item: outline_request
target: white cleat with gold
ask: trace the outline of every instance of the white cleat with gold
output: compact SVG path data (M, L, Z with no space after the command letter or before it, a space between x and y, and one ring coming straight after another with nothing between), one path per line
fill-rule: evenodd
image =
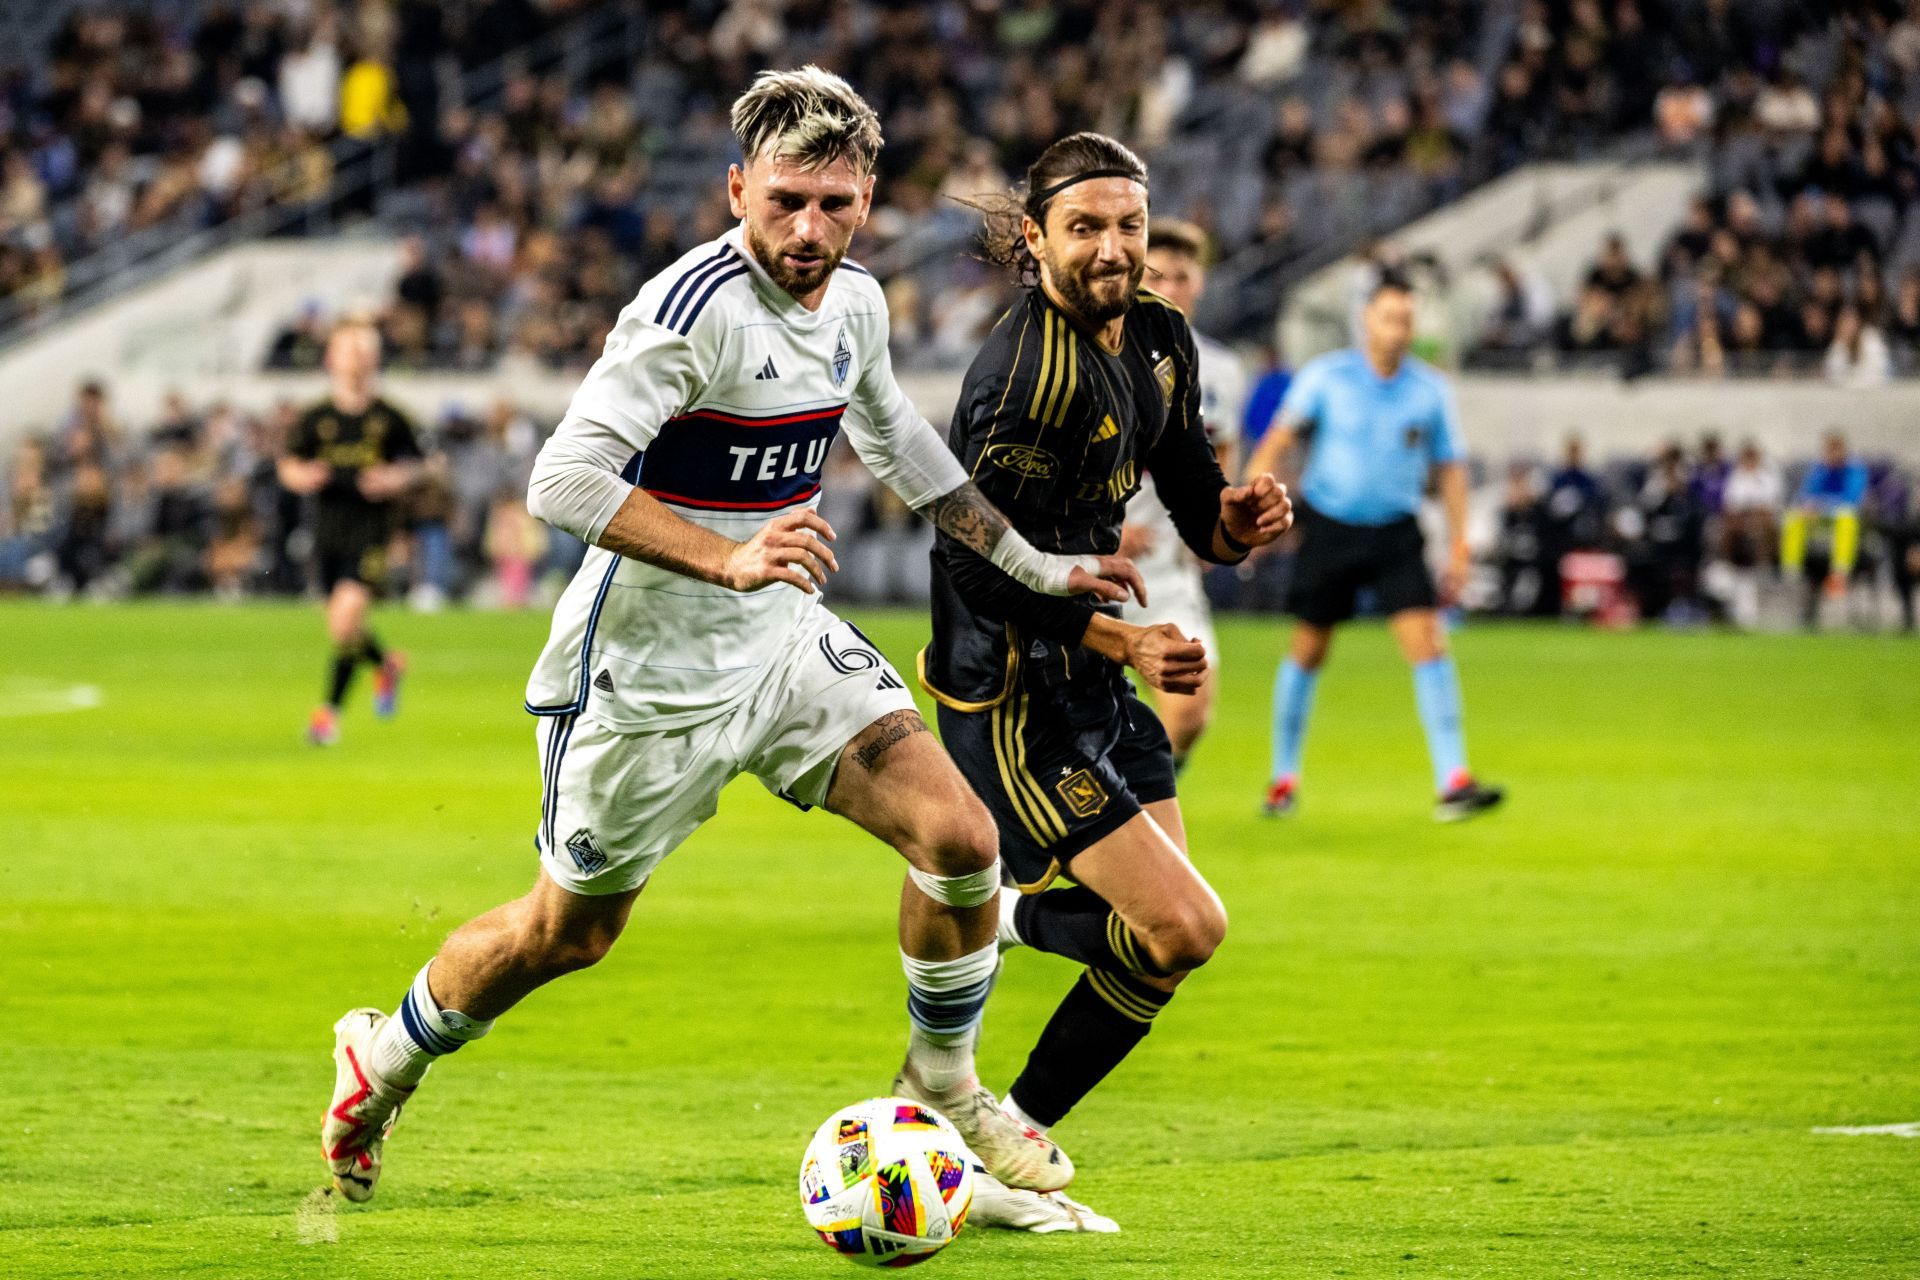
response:
M1116 1222L1068 1196L1063 1190L1042 1193L1009 1187L976 1163L974 1170L974 1195L969 1215L969 1225L1045 1234L1067 1232L1111 1234L1121 1231Z
M921 1086L905 1068L894 1080L891 1094L926 1104L945 1116L960 1133L973 1153L999 1180L1013 1187L1040 1192L1061 1190L1073 1180L1074 1166L1064 1151L1048 1137L1006 1115L994 1094L973 1079L953 1090L937 1093Z

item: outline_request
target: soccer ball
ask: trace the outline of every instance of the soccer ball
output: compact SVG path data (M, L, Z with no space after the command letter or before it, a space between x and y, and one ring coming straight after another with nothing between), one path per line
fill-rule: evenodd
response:
M863 1265L905 1267L924 1261L946 1247L961 1230L972 1202L974 1186L970 1151L948 1119L918 1102L892 1096L863 1101L833 1114L816 1132L803 1155L799 1178L801 1200L808 1220L823 1242L846 1258Z

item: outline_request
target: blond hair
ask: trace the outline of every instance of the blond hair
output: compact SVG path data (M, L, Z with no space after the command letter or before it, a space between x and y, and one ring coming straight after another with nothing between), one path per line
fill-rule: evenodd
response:
M775 158L810 170L824 168L844 159L861 175L872 173L882 142L881 124L875 112L843 78L810 64L794 71L763 70L731 107L730 124L745 160L750 163L763 158Z

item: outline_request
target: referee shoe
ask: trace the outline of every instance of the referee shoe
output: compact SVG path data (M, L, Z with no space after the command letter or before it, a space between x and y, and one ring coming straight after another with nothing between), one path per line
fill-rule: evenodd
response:
M1498 786L1484 785L1469 777L1450 789L1438 798L1434 812L1434 819L1439 822L1457 822L1466 820L1491 810L1501 804L1504 798L1504 789Z

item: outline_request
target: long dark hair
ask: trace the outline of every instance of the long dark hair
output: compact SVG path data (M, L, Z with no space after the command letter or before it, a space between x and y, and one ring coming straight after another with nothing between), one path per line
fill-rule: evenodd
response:
M1054 142L1027 170L1025 186L963 202L983 213L985 222L981 238L982 256L989 262L1012 269L1024 286L1038 284L1040 269L1024 239L1022 214L1044 226L1046 209L1056 195L1078 180L1099 176L1127 177L1146 186L1149 177L1144 162L1124 144L1097 132L1078 132Z

